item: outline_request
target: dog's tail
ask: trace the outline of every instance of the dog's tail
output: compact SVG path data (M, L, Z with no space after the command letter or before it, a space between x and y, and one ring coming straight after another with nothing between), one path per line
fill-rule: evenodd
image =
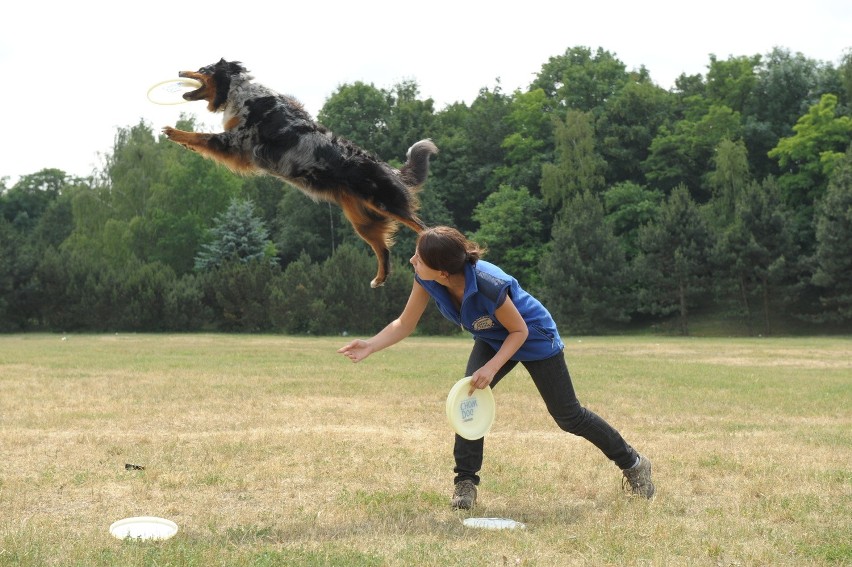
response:
M403 182L410 190L415 191L419 189L426 181L429 171L429 166L430 158L438 153L438 149L431 139L425 139L416 143L410 147L407 153L407 160L400 170L400 177Z

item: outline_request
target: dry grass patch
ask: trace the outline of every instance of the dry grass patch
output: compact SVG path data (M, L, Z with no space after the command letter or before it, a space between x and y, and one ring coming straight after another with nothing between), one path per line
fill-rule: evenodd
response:
M138 335L79 336L26 335L0 337L0 565L852 565L852 483L851 342L847 339L764 339L592 338L569 342L568 359L580 400L612 422L630 442L653 459L659 497L652 503L628 499L620 491L620 473L591 446L556 429L523 368L514 371L495 391L499 415L488 441L477 516L507 516L528 524L524 531L471 531L460 524L467 515L448 509L452 475L452 439L444 415L445 395L464 367L471 340L414 338L356 365L334 353L344 339L211 335ZM177 537L161 543L120 542L107 534L109 523L123 517L148 514L169 517L181 526ZM143 471L125 471L125 462L144 465Z

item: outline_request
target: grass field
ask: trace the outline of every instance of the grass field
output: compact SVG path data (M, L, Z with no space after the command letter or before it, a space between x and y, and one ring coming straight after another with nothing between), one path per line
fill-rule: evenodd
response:
M580 400L616 426L628 441L653 460L658 497L652 502L627 498L621 491L620 472L590 444L556 429L523 368L515 370L496 388L497 418L488 440L478 507L473 514L451 511L452 436L444 414L445 394L462 373L471 341L466 338L411 338L356 365L334 352L346 339L215 335L0 335L0 565L159 566L332 565L336 566L631 565L789 566L852 565L852 341L848 337L781 339L589 338L566 340L569 365ZM167 517L181 526L177 537L161 542L119 541L107 533L112 521L139 514ZM461 525L469 515L507 517L526 523L525 530L478 531ZM145 471L125 471L125 463L142 464Z

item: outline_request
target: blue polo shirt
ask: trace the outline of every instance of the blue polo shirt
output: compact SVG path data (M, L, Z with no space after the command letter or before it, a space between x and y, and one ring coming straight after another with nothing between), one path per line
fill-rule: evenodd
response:
M474 338L483 340L498 351L509 333L495 317L495 312L509 295L529 328L528 338L518 351L512 356L512 360L520 361L543 360L560 352L564 347L552 316L538 300L521 288L517 280L493 264L480 260L475 264L465 263L465 288L460 310L456 308L447 288L433 280L422 280L415 273L415 279L435 301L443 316L473 334Z

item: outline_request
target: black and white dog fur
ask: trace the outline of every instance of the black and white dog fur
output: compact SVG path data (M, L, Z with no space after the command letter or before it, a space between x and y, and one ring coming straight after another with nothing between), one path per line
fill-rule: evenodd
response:
M426 181L430 158L439 151L431 140L421 140L409 148L405 165L399 171L366 151L315 122L298 101L256 83L242 63L223 60L195 71L182 71L178 75L202 82L199 88L183 95L189 101L206 100L209 112L223 112L224 131L220 133L193 133L165 127L162 132L172 141L243 174L266 173L283 179L316 200L324 200L337 203L360 237L370 245L378 258L378 270L370 286L377 287L384 283L389 272L389 250L399 222L419 233L426 227L416 214L418 202L416 193Z

